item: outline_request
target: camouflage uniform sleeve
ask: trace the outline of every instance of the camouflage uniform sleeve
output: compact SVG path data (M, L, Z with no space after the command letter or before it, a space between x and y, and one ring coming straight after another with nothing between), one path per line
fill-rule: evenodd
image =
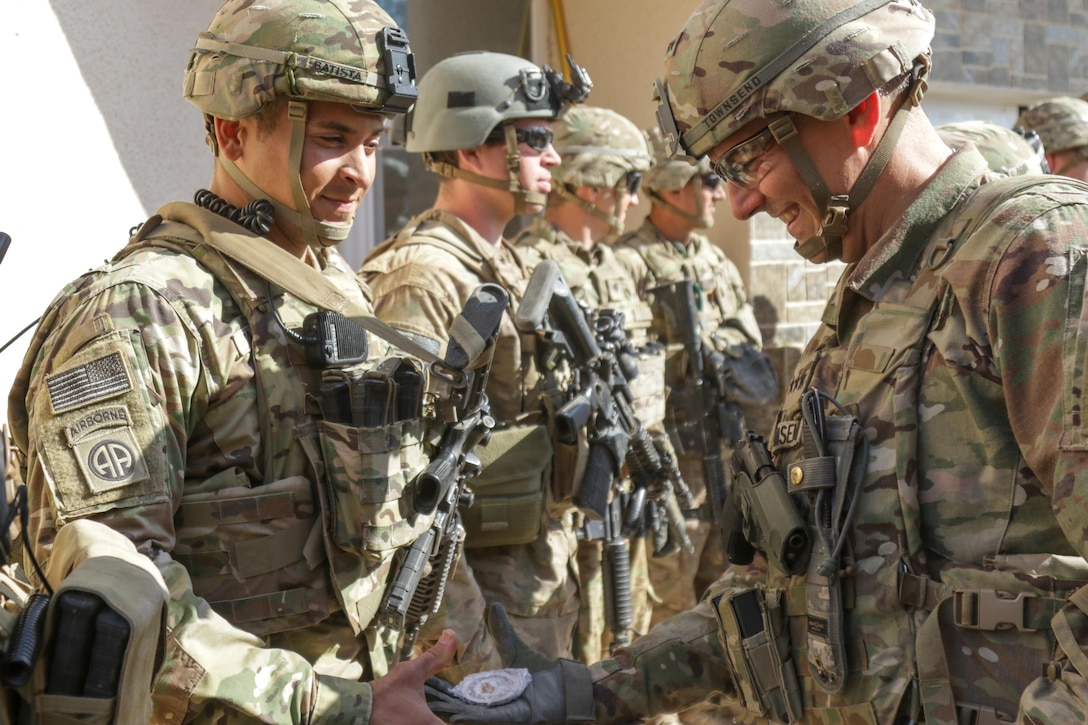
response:
M28 447L28 484L34 509L31 535L39 561L47 560L57 526L81 517L97 520L124 534L157 564L170 590L166 660L153 688L157 720L181 722L196 712L240 713L266 722L305 723L314 718L348 714L366 721L370 715L370 684L317 675L308 661L297 652L266 647L260 639L232 626L194 593L187 570L169 556L175 542L174 518L185 487L189 438L205 424L208 398L232 393L225 385L241 355L227 325L204 302L215 297L206 290L189 290L192 296L174 295L170 300L148 285L122 281L81 297L77 292L59 300L55 315L46 313L50 326L35 337L16 388L24 391Z
M1088 261L1082 241L1088 237L1088 206L1080 195L1034 219L1020 219L1024 231L1012 242L998 264L991 264L988 273L976 266L978 281L972 281L966 268L953 283L960 285L958 299L979 301L973 317L988 324L988 330L967 329L968 337L974 341L989 341L985 347L977 346L967 354L982 357L972 366L983 366L987 356L994 355L1008 408L1008 417L1024 458L1050 497L1064 534L1078 555L1088 560L1088 419L1083 413L1088 403L1088 312L1085 302Z
M733 696L733 688L725 656L720 644L717 619L708 602L705 600L694 608L662 622L645 635L636 639L630 646L618 649L613 659L601 661L591 667L598 725L617 725L664 713L677 712L718 695Z

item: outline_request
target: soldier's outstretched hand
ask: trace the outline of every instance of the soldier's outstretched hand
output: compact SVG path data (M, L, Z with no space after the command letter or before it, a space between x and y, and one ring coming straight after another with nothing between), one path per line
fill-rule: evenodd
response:
M424 682L449 665L454 656L458 642L456 634L451 630L445 630L435 645L413 659L399 663L386 675L372 682L373 702L370 722L376 723L411 723L415 725L441 725L441 721L429 710L424 693Z

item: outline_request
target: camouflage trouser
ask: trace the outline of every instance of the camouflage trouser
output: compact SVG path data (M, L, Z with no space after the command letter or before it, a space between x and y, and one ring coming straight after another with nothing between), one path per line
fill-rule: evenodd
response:
M548 514L545 528L536 539L529 544L466 549L464 558L469 564L480 590L488 603L497 602L503 605L516 632L529 646L547 657L571 658L573 641L580 605L577 565L577 542L571 514L567 512L558 519Z
M612 634L606 622L606 606L601 557L602 545L600 541L581 541L578 554L581 589L581 603L574 645L574 657L588 665L609 657ZM630 635L632 639L649 630L652 608L648 569L647 540L643 538L629 540L632 613L632 623Z

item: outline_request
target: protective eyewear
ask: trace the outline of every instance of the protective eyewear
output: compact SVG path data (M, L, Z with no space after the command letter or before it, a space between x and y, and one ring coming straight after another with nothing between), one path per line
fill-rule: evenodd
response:
M638 171L629 171L621 179L618 185L623 187L630 195L637 195L640 189L642 180L642 173Z
M770 127L767 127L739 143L723 154L713 166L714 173L723 180L734 184L742 188L753 188L762 178L765 172L765 164L761 163L767 150L775 140Z
M523 143L536 152L544 152L554 139L554 132L549 128L542 126L533 126L525 128L516 128L515 132L518 143Z
M709 173L701 176L701 183L703 187L711 191L715 190L722 184L722 179L715 173Z

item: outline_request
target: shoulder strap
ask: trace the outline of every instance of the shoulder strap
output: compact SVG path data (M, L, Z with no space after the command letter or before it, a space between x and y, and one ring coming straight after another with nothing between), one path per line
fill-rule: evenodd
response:
M165 206L138 230L132 241L152 239L158 236L180 238L187 241L205 244L277 285L299 299L319 308L337 312L401 349L429 363L444 365L438 357L382 321L346 296L318 271L262 237L242 232L232 222L188 204L173 203ZM189 227L199 235L199 241L191 232L186 234L175 225L160 230L164 218Z
M430 221L442 222L452 228L455 233L467 239L473 234L457 216L437 209L432 209L419 214L411 220L393 237L380 245L368 256L376 256L381 253L408 246L425 244L439 248L453 256L484 281L491 282L499 282L484 258L473 254L462 246L455 243L441 234L434 233L430 230L418 230L424 223Z

